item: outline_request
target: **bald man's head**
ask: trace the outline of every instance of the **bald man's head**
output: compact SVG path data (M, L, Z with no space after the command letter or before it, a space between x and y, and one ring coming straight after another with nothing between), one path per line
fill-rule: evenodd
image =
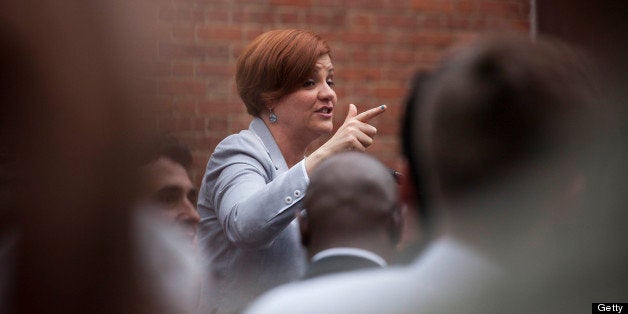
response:
M335 246L361 246L368 242L380 246L387 241L389 245L394 246L398 240L399 219L397 184L391 170L376 159L366 154L357 152L347 152L332 156L320 164L311 176L307 193L304 199L304 206L307 212L305 240L320 250ZM379 249L374 247L362 247L375 251ZM374 239L384 239L379 241Z

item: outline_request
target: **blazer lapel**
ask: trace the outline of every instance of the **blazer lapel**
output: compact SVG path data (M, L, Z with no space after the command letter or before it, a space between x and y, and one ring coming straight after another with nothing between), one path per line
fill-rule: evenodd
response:
M264 145L277 171L282 172L287 171L288 169L286 162L270 131L262 119L255 117L251 123L249 129L258 136Z

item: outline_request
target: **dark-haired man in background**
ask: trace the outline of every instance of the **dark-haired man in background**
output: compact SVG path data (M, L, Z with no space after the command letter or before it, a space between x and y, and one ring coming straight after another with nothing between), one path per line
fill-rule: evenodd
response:
M136 208L136 222L137 254L143 265L141 280L146 282L146 296L154 300L161 307L173 313L193 313L198 305L202 272L197 251L196 232L199 216L196 210L196 200L197 190L194 186L188 173L193 160L190 150L173 137L166 135L158 135L147 142L144 160L139 168L140 180L139 193Z
M141 207L146 207L156 211L167 222L176 226L190 244L196 245L196 229L200 218L196 210L197 189L193 185L188 172L192 162L192 155L188 148L170 136L163 136L153 141L141 168L142 180L139 203Z

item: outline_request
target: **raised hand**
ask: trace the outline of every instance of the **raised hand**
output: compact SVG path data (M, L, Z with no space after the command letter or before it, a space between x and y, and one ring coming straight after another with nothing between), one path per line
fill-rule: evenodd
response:
M382 105L357 114L357 109L354 104L350 104L346 119L334 135L324 144L310 155L306 160L306 169L309 174L317 164L332 154L348 150L356 150L365 151L373 142L373 137L377 134L377 129L368 123L373 118L381 114L386 110L386 106Z

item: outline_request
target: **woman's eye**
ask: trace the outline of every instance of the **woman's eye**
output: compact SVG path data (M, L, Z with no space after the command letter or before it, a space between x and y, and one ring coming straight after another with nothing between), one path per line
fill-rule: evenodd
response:
M328 86L332 87L332 88L337 84L333 81L329 80L327 82Z
M315 85L316 84L313 80L310 80L306 81L303 85L303 87L311 87Z

